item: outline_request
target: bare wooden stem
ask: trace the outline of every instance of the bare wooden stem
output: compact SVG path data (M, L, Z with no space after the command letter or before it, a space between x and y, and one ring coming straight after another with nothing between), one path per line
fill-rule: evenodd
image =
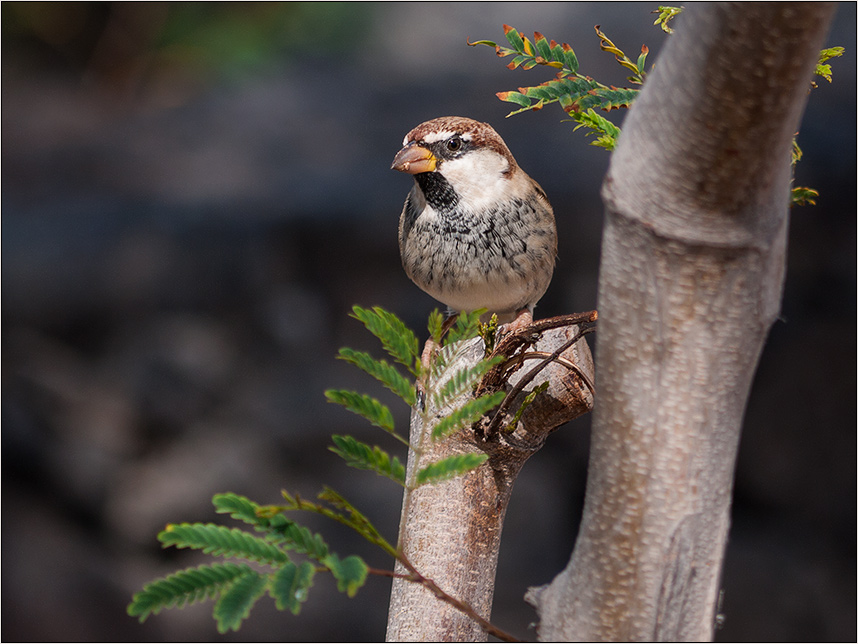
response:
M757 361L769 328L778 315L783 280L790 185L790 149L833 7L824 3L715 3L693 5L685 10L627 119L603 189L606 211L599 289L600 327L597 342L599 404L595 410L584 515L572 559L551 584L530 594L540 616L539 638L548 641L698 641L712 639L721 567L728 530L734 465L744 409Z
M507 636L489 624L502 524L515 478L528 457L541 447L547 435L563 423L592 409L593 397L586 379L592 380L592 358L578 326L569 326L565 323L540 321L501 340L510 354L531 345L548 356L555 355L576 366L586 377L553 360L543 359L543 368L531 375L531 385L516 386L527 373L512 371L481 389L500 387L516 391L501 418L507 418L533 388L548 381L548 389L534 399L511 434L470 428L440 441L432 441L425 420L441 416L450 409L415 410L412 414L411 443L420 446L420 455L409 452L408 477L424 464L455 454L484 453L490 457L482 466L464 476L406 491L403 505L399 548L404 558L397 563L392 591L387 636L388 641L486 641L488 632L498 637ZM459 353L459 359L447 367L447 377L484 357L483 340L477 339ZM594 314L588 314L578 322L595 319ZM434 402L427 396L424 404L431 406Z

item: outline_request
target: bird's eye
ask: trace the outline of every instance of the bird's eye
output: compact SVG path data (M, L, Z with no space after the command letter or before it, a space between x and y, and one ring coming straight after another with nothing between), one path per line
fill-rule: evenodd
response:
M456 152L460 150L463 144L462 139L458 136L454 136L447 140L446 145L447 149L452 152Z

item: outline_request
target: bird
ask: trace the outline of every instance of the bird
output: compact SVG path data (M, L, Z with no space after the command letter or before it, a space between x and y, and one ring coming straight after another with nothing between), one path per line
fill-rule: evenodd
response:
M525 324L532 319L534 306L546 291L552 278L557 250L557 234L553 210L543 189L517 163L504 141L491 125L465 117L447 116L426 121L409 131L390 168L413 175L414 184L404 204L399 221L399 243L403 268L410 279L425 292L446 306L449 314L487 309L486 317L496 313L499 324Z

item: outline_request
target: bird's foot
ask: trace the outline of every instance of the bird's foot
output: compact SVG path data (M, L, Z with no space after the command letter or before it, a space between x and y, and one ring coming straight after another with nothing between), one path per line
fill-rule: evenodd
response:
M507 333L512 333L528 327L533 323L533 315L532 311L528 306L516 312L516 316L514 320L504 325L504 331Z

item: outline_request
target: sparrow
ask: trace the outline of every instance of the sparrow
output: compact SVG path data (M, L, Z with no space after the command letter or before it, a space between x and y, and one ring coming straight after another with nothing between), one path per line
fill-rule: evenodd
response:
M404 271L416 285L454 312L487 309L489 315L496 313L500 324L512 322L521 314L532 315L534 306L547 289L553 273L557 244L556 226L552 208L542 188L520 168L502 138L489 124L463 117L439 117L418 125L405 136L402 149L395 155L391 168L414 176L414 185L405 202L399 221L399 244Z

